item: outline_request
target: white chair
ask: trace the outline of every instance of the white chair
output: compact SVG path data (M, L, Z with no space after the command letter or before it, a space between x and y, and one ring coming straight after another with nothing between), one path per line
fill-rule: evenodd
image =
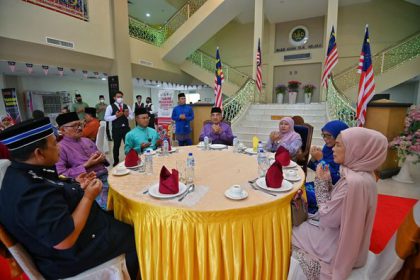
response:
M96 145L99 151L103 152L104 153L108 153L109 151L109 147L105 132L106 130L106 122L104 121L100 121L100 127L99 127L96 139Z
M378 254L376 254L369 252L366 264L362 267L353 269L351 275L346 279L351 280L386 280L393 279L398 272L402 267L404 263L404 259L397 254L396 248L402 238L412 238L413 235L418 233L406 232L397 239L397 236L402 227L401 226L391 238L382 252ZM294 253L292 253L289 270L288 279L292 280L299 279L307 279L302 270ZM420 201L418 201L412 210L413 212L414 222L420 229ZM405 234L409 235L411 236L405 236ZM405 221L409 218L407 217ZM404 225L404 221L402 225Z

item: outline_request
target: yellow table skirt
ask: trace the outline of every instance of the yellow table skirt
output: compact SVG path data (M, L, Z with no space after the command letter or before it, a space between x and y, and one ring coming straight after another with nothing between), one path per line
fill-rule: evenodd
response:
M113 209L116 218L134 226L138 254L142 279L276 279L286 279L289 266L291 239L291 217L290 202L295 192L291 192L286 197L261 205L245 208L220 211L196 211L180 208L158 206L129 199L110 188L108 202L109 209Z

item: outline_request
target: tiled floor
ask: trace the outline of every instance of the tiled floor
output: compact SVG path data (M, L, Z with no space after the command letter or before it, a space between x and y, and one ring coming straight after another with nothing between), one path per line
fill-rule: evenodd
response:
M378 183L378 192L381 194L391 195L396 196L410 198L420 199L420 164L410 166L410 172L414 180L415 184L410 184L400 183L395 181L391 179L379 180ZM111 169L112 167L113 160L112 153L112 146L113 142L109 142L110 146L110 151L107 155L108 160L111 164ZM311 170L309 170L308 173L307 181L313 181L314 176L314 172ZM120 160L124 160L124 155L123 144L121 144L120 153Z

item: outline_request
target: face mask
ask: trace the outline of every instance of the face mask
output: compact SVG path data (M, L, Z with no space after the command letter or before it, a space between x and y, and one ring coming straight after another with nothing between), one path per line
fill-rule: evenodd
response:
M82 99L77 99L77 101L78 103L82 103Z
M121 104L123 102L123 98L117 98L116 101L117 103Z
M106 101L104 99L100 99L100 103L104 103Z

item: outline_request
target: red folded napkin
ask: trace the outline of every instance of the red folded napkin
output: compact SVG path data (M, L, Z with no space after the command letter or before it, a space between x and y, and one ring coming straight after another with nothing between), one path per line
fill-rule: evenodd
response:
M132 148L126 156L125 161L125 166L127 167L131 167L136 166L140 164L141 160L138 155L136 151L133 149Z
M275 157L275 161L270 167L267 171L266 176L266 185L271 188L280 188L282 184L283 179L282 166L288 166L290 163L290 155L288 151L288 150L281 146L280 146L276 152Z
M288 166L290 163L290 156L289 151L282 146L280 146L277 150L275 156L275 161L281 165L282 166Z
M164 166L163 165L160 173L159 186L159 192L163 194L177 194L179 191L179 175L177 170L176 169L172 169L172 175L171 172Z

